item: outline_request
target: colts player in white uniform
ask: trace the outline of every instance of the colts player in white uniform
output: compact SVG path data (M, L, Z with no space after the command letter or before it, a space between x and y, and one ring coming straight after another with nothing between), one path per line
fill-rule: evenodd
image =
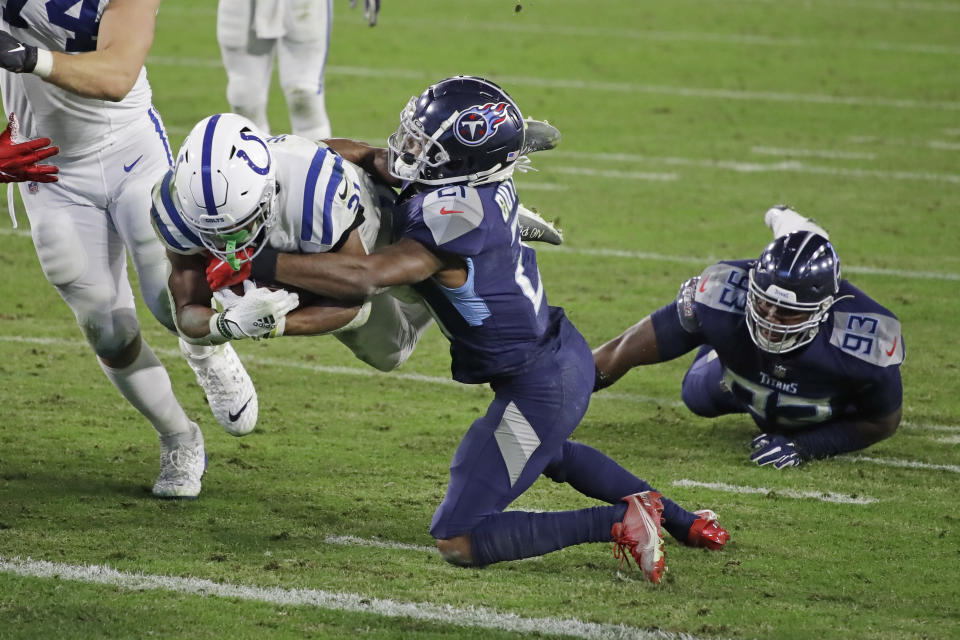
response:
M900 324L895 315L840 277L839 259L823 228L782 204L768 210L765 220L777 236L757 260L721 261L684 283L676 300L646 317L619 337L594 350L597 389L608 386L635 366L665 361L700 348L682 383L682 399L693 413L706 417L735 413L749 414L762 432L750 442L752 462L781 469L864 448L893 435L900 423L902 412L902 386L899 368L905 356Z
M228 79L227 98L233 112L248 117L263 131L268 133L267 104L275 54L278 62L279 79L288 107L293 133L315 140L330 138L331 129L325 105L324 78L332 20L332 0L218 0L217 37Z
M218 344L237 339L332 333L363 361L385 372L394 369L407 359L433 318L417 297L406 302L383 292L358 305L323 299L299 299L297 293L267 288L273 279L251 272L251 259L264 249L298 253L336 252L366 254L390 242L393 190L374 184L368 175L324 144L290 134L266 138L248 118L230 113L211 116L197 123L183 144L174 169L166 173L154 188L151 215L157 234L166 246L172 267L169 285L179 329L184 339L197 344ZM211 290L216 291L226 309L219 313L210 307ZM242 297L225 287L245 284Z
M202 433L177 402L166 370L140 335L133 294L126 276L126 252L132 257L144 302L162 323L175 330L166 290L164 253L151 228L148 214L151 186L167 169L173 160L163 125L151 102L151 91L143 64L152 45L158 0L8 0L2 2L3 29L0 33L0 79L5 112L19 116L24 133L32 138L42 131L59 145L59 183L30 182L20 187L42 271L73 311L105 374L126 399L151 422L161 439L161 471L152 490L156 497L196 498L206 463ZM234 368L220 372L225 380L249 379L236 358ZM207 365L229 366L222 354L206 349ZM208 394L213 409L225 398Z

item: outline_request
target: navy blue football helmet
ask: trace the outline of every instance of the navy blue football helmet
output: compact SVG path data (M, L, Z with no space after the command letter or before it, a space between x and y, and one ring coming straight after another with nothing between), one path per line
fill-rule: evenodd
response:
M840 281L839 259L831 243L821 235L808 231L798 231L777 238L766 248L749 272L749 286L746 309L746 322L751 339L762 350L772 353L785 353L806 345L815 338L831 307L835 303Z
M522 114L513 99L495 83L478 77L456 76L441 81L429 87L418 97L412 97L403 111L399 128L388 140L389 154L388 165L392 175L402 180L431 185L439 185L463 182L473 186L506 179L512 174L524 143L524 126Z

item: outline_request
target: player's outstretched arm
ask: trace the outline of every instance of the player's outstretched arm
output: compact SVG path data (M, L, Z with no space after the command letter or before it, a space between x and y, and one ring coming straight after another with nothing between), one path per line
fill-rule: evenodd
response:
M661 361L651 315L647 316L614 339L593 350L596 372L595 392L613 384L635 366L657 363Z
M34 73L52 84L82 96L112 101L122 100L133 87L153 43L156 15L161 0L112 0L104 10L98 29L96 50L74 55L51 51L20 42L8 33L0 32L0 66L16 73Z
M253 260L253 276L256 280L286 284L320 295L350 301L360 301L394 286L420 282L446 268L457 268L456 258L439 256L414 240L404 238L369 255L347 255L340 253L299 254L279 253L266 248Z
M369 317L370 303L359 304L343 302L327 298L319 298L299 308L287 315L283 335L288 336L292 335L307 336L322 335L347 331L363 326Z

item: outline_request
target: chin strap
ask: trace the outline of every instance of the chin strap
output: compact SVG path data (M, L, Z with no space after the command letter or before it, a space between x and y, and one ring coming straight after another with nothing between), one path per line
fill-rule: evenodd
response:
M246 240L249 234L249 230L244 229L230 234L221 234L221 238L226 240L225 251L227 257L225 261L235 271L239 271L241 267L241 262L236 256L236 250L237 244Z

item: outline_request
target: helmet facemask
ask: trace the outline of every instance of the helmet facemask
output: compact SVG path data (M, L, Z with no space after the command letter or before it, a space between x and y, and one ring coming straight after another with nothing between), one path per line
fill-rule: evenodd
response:
M421 122L414 118L418 98L414 95L401 113L401 121L397 131L388 138L388 166L392 175L404 181L416 181L428 184L443 184L451 180L439 182L423 179L424 167L437 168L450 161L450 156L437 140L449 127L458 114L453 115L431 134L425 132Z
M750 337L757 346L767 352L777 354L790 352L808 344L815 338L830 309L836 300L832 294L816 302L800 302L793 291L771 284L764 291L758 284L755 277L756 267L749 271L749 283L746 308L746 323ZM777 322L769 318L771 310L779 317L787 319L789 322Z

